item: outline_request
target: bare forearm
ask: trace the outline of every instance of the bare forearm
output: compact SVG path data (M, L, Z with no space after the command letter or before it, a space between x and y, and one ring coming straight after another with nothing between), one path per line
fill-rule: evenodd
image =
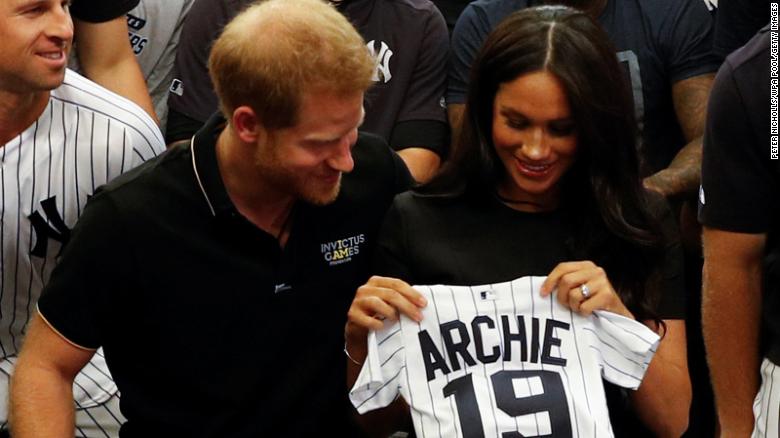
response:
M125 17L121 16L109 21L101 23L90 23L79 20L74 20L77 39L76 49L80 65L87 77L108 89L133 101L151 115L152 119L157 120L152 101L142 72L128 41L128 31Z
M448 118L450 124L451 140L450 157L454 156L456 153L456 149L465 111L465 104L450 104L447 106Z
M31 320L28 332L11 380L10 420L14 438L70 437L74 436L74 406L72 390L74 377L92 357L94 350L77 346L64 338L50 326L40 314L36 313Z
M345 329L345 352L347 363L347 385L349 391L352 388L358 377L367 354L367 331L352 324L348 323Z
M90 79L104 87L132 101L138 105L144 110L157 122L157 118L151 98L140 68L134 58L123 59L116 64L110 65L96 65L89 68L85 65L82 67L85 73Z
M665 366L659 366L660 362L654 362L656 365L651 365L641 387L632 396L632 403L636 412L644 424L651 429L656 437L678 437L688 428L688 413L690 408L691 394L691 388L689 376L680 370Z
M675 82L672 86L672 94L674 107L678 122L685 138L688 143L679 151L668 167L645 179L645 186L650 189L658 191L668 197L684 197L696 194L701 178L702 135L703 136L707 102L714 78L714 74L705 74Z
M413 147L415 148L408 148L398 151L398 154L405 163L416 182L423 183L429 181L438 171L441 160L437 154L427 149Z
M704 338L721 430L725 433L749 436L753 426L752 404L759 387L759 340L761 293L761 261L763 244L760 240L751 251L746 250L747 246L729 237L729 233L706 229L704 235L705 262L703 274L702 321Z
M14 438L61 438L74 436L74 406L72 392L72 384L62 379L56 372L25 365L21 359L12 380L10 406L10 421Z
M646 178L644 183L647 188L658 192L669 198L680 197L689 197L697 193L701 178L702 137L698 137L689 143L682 149L678 153L667 168L660 171Z
M649 367L640 387L632 396L633 407L641 419L654 433L658 437L679 437L688 427L688 416L692 395L691 384L687 366L685 337L684 330L684 322L680 320L673 323L668 323L668 327L676 324L674 329L677 333L670 333L662 341Z

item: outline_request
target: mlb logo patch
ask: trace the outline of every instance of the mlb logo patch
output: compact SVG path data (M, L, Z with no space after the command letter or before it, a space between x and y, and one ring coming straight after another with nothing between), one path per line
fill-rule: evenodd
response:
M486 301L495 300L497 299L497 295L495 291L491 289L487 289L489 290L480 291L479 294L481 300Z
M173 80L169 89L170 92L179 96L183 96L184 89L182 81L178 79L173 79Z

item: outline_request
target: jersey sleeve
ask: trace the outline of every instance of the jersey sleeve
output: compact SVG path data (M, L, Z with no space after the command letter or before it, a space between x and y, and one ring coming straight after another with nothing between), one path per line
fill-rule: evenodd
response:
M125 162L130 165L125 170L135 167L165 152L165 143L159 131L157 133L137 131L129 128L126 132L126 141L124 148Z
M398 397L401 383L400 377L405 368L405 356L400 323L385 323L385 327L379 331L370 331L368 338L368 354L357 380L349 394L350 400L360 414L387 406Z
M715 72L720 64L712 49L713 39L713 20L702 0L674 0L667 3L671 6L664 12L664 17L659 26L659 40L661 44L662 50L666 52L666 67L672 83L700 75Z
M141 0L74 0L70 10L73 17L91 23L99 23L109 21L125 14L139 4Z
M149 126L143 123L121 125L123 132L121 145L112 144L110 153L108 155L109 162L106 167L111 170L107 173L107 182L120 175L140 165L164 152L166 148L162 135L156 125ZM140 117L139 120L143 121L146 117ZM137 115L146 116L146 112ZM151 122L151 118L147 119Z
M443 100L446 89L447 64L449 47L449 37L446 24L440 12L432 6L425 21L425 28L423 32L423 40L419 50L415 66L406 91L403 103L392 131L389 143L396 151L411 147L421 147L431 150L441 156L445 155L448 142L449 129L447 123Z
M724 59L731 53L749 41L769 20L770 10L767 3L753 0L729 0L721 2L718 7L718 11L715 17L713 51L720 59Z
M617 385L631 389L637 389L640 385L647 369L660 341L660 337L646 326L634 320L607 311L595 311L593 319L592 341L591 346L596 349L602 371L603 378Z
M479 13L478 9L472 4L465 8L457 22L452 34L450 62L446 100L447 104L465 104L467 93L471 66L490 30L490 25Z
M126 141L125 145L126 153L131 155L130 160L133 167L159 155L166 150L164 138L159 128L146 112L138 108L137 118L135 123L129 124L125 128L125 133Z
M208 60L210 49L227 22L245 6L251 3L247 0L218 2L212 1L195 1L187 16L182 28L174 62L173 77L168 96L168 107L193 121L199 122L201 127L219 108L219 102L208 72ZM182 138L189 138L196 130Z
M727 231L746 233L765 233L771 229L777 214L777 181L772 174L773 161L768 158L769 147L757 135L760 125L756 125L743 99L743 92L735 81L734 72L727 59L716 77L708 106L708 114L704 138L702 165L702 183L699 202L699 221L706 226ZM751 87L769 87L769 83L759 84L750 83ZM768 132L770 125L764 125Z
M110 142L110 147L114 152L125 148L124 163L138 164L156 156L165 150L165 142L159 127L146 111L130 100L109 90L71 70L66 70L63 86L56 90L61 98L65 100L84 103L95 113L105 115L106 122L105 131L90 133L97 136L95 143L103 142L105 136L106 142ZM134 166L125 164L122 171Z

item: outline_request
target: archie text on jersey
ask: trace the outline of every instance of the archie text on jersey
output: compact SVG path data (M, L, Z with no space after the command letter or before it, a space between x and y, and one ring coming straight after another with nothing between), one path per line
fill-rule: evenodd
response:
M472 319L470 326L456 319L439 325L443 347L450 364L426 330L419 331L418 336L426 370L427 381L435 379L435 371L439 370L445 375L461 369L461 361L468 367L475 366L478 361L484 364L494 363L500 359L506 362L512 361L512 343L517 342L520 347L520 361L550 365L565 366L567 361L563 358L553 356L552 347L561 347L561 340L557 335L555 329L570 330L570 324L553 319L542 319L534 317L530 319L531 325L530 338L527 333L525 318L522 314L516 316L516 328L511 327L509 316L501 315L501 330L497 328L495 321L488 316L480 315ZM485 345L486 331L496 331L498 336L490 337L501 340L493 345ZM469 353L468 348L473 339L476 359ZM544 325L544 334L540 325Z

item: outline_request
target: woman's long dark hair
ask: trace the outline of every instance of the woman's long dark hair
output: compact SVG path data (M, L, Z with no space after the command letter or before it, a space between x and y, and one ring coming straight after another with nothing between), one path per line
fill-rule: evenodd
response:
M608 272L610 279L626 305L638 319L655 318L656 287L649 287L658 269L663 248L660 228L651 211L639 175L636 148L637 135L633 104L626 81L607 36L590 17L573 9L560 6L540 6L513 13L489 35L472 67L468 96L460 133L454 140L454 151L451 159L430 183L417 189L420 194L446 196L474 193L484 196L493 191L506 174L492 141L493 105L499 86L527 73L546 71L556 76L564 86L578 134L577 160L562 179L560 209L576 231L569 248L575 258L592 260Z

